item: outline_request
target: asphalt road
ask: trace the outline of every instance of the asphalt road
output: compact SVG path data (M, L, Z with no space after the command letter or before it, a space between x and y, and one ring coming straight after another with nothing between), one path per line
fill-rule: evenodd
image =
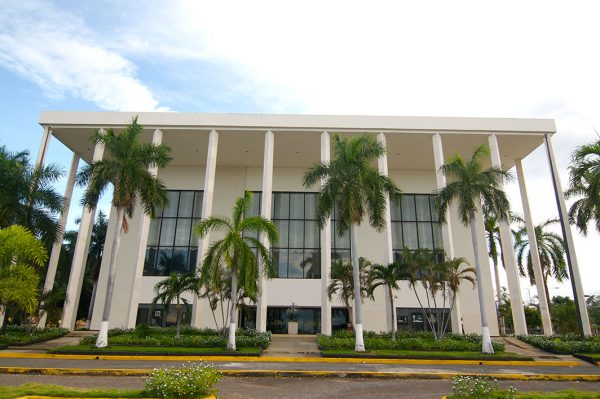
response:
M451 391L451 382L444 380L399 380L323 378L279 378L257 377L224 377L219 386L219 399L252 399L256 398L291 399L300 398L307 399L326 398L337 399L360 398L410 398L421 399L438 398ZM62 385L81 388L91 388L104 387L130 389L143 388L143 377L100 377L78 376L20 375L0 375L0 385L18 385L31 382ZM502 381L499 386L507 387L511 385L521 390L554 391L566 389L577 389L589 391L600 391L600 384L581 382Z

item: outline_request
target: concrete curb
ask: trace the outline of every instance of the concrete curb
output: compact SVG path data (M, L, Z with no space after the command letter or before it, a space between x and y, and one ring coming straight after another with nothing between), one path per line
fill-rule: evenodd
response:
M0 352L0 358L48 359L95 360L125 360L129 361L136 360L181 361L245 362L268 363L325 363L370 364L400 364L423 365L479 365L502 366L578 367L582 363L575 361L508 361L486 360L437 360L415 359L391 359L369 358L337 358L305 357L263 357L241 356L232 357L228 356L135 356L113 355L77 355Z
M500 380L541 381L577 381L600 382L600 374L593 375L577 374L520 374L488 373L420 372L380 372L330 371L279 370L219 370L226 376L267 377L307 377L311 378L322 377L353 378L375 378L398 379L451 379L458 376L475 376L484 375ZM64 368L37 368L15 367L0 367L0 374L35 374L58 375L80 375L103 376L147 376L154 370L148 369L86 369Z

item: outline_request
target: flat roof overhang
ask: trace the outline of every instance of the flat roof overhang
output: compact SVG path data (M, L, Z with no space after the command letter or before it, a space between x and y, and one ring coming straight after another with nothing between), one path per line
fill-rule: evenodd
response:
M158 128L163 131L163 142L172 148L172 166L185 166L204 165L209 132L214 129L220 132L217 165L262 167L263 133L269 129L276 134L274 167L304 167L320 160L320 133L326 131L343 135L361 133L376 134L380 132L386 133L389 169L430 170L434 168L431 136L436 133L442 134L445 156L458 152L466 156L477 146L487 142L487 136L493 133L497 135L504 168L513 167L515 159L522 159L542 144L545 134L554 134L556 130L554 120L548 119L492 118L325 115L222 114L161 112L78 112L50 111L41 113L39 121L42 126L51 128L54 136L71 150L79 153L84 161L91 162L93 147L88 138L100 128L121 129L131 122L133 117L138 116L138 122L144 126L143 141L150 141L153 131Z

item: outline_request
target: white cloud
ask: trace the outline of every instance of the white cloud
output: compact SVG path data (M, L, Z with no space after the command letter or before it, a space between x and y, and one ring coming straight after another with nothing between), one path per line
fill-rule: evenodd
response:
M0 60L4 66L40 86L48 97L59 99L67 95L93 102L99 107L108 110L157 110L158 102L147 87L136 78L134 65L122 56L110 50L104 45L95 41L93 32L87 27L84 21L73 14L60 10L47 2L31 1L22 1L2 5L0 16Z

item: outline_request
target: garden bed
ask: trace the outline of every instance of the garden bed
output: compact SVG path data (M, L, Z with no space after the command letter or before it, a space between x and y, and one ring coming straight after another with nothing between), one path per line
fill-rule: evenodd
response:
M144 356L260 356L262 352L261 348L249 348L245 347L239 348L235 351L231 351L221 348L174 347L150 346L129 346L111 345L105 348L99 348L89 345L77 345L75 346L63 346L49 350L49 353L58 354L79 354L102 355L121 355Z
M578 353L574 354L573 355L573 356L585 361L589 362L595 365L600 366L600 353L591 353L587 354Z
M42 342L62 337L68 333L68 329L53 327L49 328L39 329L32 327L9 325L4 328L4 329L0 334L0 345L21 346Z
M582 339L580 336L571 335L561 336L560 335L547 337L543 336L519 336L518 338L522 341L545 351L557 354L596 354L600 353L600 337L587 337Z
M433 351L388 350L372 350L361 353L357 353L352 349L340 350L322 350L322 356L328 358L334 358L338 357L347 358L365 358L388 359L411 359L434 360L455 360L504 361L533 361L533 358L518 355L510 352L502 352L491 355L473 352L455 351L451 352Z
M366 331L364 335L365 348L370 351L390 350L397 351L432 352L464 352L481 353L481 336L472 334L467 335L449 334L441 340L435 340L432 333L426 332L418 332L412 331L400 332L396 334L396 340L392 341L389 333L377 333ZM323 335L318 335L317 342L319 347L322 351L337 350L352 350L355 346L355 339L352 332L344 331L336 331L331 336ZM504 345L493 342L495 352L504 352Z

